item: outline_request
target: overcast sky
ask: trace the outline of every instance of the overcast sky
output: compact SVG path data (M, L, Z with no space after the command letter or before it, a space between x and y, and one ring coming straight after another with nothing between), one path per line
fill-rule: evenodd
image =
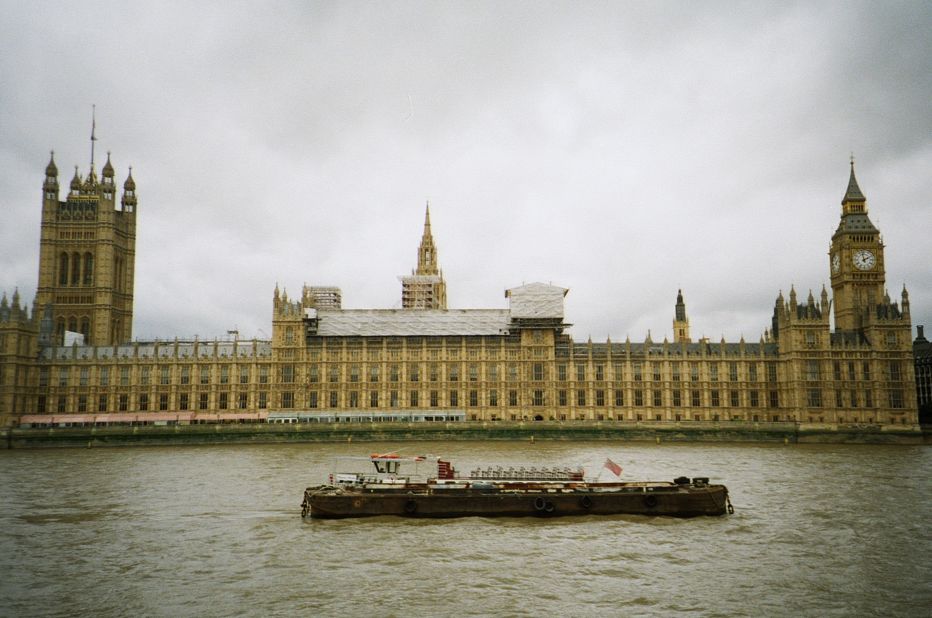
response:
M53 148L64 196L75 165L88 172L92 104L96 104L97 170L110 150L120 185L132 164L138 197L134 337L215 337L237 327L243 337L269 337L275 283L296 297L303 283L342 287L344 308L400 308L400 281L415 265L427 199L451 308L505 308L504 289L538 280L567 287L566 317L575 340L671 339L676 289L683 288L694 337L757 340L768 326L777 293L794 285L802 298L829 283L828 243L838 223L852 153L872 221L884 234L887 284L897 300L905 282L910 294L913 324L932 323L932 2L483 3L27 2L0 0L0 290L18 290L30 304L36 290L42 179Z

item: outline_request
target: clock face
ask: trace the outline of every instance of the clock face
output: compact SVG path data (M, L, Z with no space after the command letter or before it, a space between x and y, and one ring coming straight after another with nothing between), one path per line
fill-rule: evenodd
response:
M869 270L875 266L876 258L872 252L865 250L860 250L853 254L853 265L860 270Z
M841 264L840 255L836 254L832 257L831 261L832 273L838 273L840 269Z

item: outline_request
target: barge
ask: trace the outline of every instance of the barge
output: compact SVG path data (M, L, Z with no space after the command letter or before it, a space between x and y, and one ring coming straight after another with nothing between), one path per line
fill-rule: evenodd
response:
M401 457L395 454L374 454L368 458L340 458L337 469L330 475L328 484L306 488L302 505L302 517L320 519L349 518L387 515L420 518L557 516L626 514L682 517L717 516L734 513L725 485L710 483L707 477L678 477L672 481L608 482L585 478L582 468L493 468L477 469L461 476L449 461L436 457ZM366 471L346 471L353 462L372 464Z

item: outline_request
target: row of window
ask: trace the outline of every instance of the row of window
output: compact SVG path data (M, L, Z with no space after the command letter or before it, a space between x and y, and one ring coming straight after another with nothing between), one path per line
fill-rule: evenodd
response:
M500 398L498 389L491 389L486 392L467 390L465 401L461 401L460 390L444 391L434 390L428 391L426 401L421 398L422 392L417 390L407 391L407 401L403 401L404 393L395 389L386 394L379 391L347 391L341 400L340 391L321 392L308 391L307 406L311 408L325 407L336 408L341 407L356 408L362 406L363 398L368 398L368 407L375 408L385 405L392 408L404 406L417 407L424 405L433 407L465 405L471 407L485 406L494 407L505 405L512 407L527 405L535 407L552 405L544 389L535 389L529 392L526 400L517 389L506 391L507 398ZM733 407L779 407L779 394L777 390L763 392L750 389L745 400L739 390L721 391L713 388L705 398L700 390L668 392L665 403L664 391L633 389L629 405L640 407L646 406L661 407L665 406L720 407L727 404ZM625 407L625 391L621 389L607 390L595 389L590 400L587 389L565 390L556 390L555 406L569 408L571 399L579 407L590 405L601 407L612 405L616 407ZM294 392L283 393L283 407L293 407L295 403Z
M254 370L248 365L239 365L234 372L229 365L220 365L218 370L214 371L212 365L198 365L196 373L190 364L178 366L174 382L171 365L154 366L144 365L138 367L138 373L133 381L131 366L121 366L116 377L120 386L128 386L132 383L144 386L154 383L165 385L175 383L183 385L198 383L202 385L212 384L212 375L218 375L220 384L230 384L232 379L242 384L249 383ZM49 386L50 375L56 375L58 387L68 387L73 368L66 366L59 367L57 373L53 373L51 368L42 366L39 372L39 387ZM108 387L111 383L111 366L102 366L97 368L97 384ZM90 367L79 367L77 382L78 386L90 386ZM256 370L257 380L260 384L269 383L269 365L259 365Z
M508 381L518 381L520 373L519 363L508 363L503 367L497 364L469 363L465 368L465 375L461 374L462 365L458 363L430 363L426 365L426 381L479 381L484 365L486 381L498 381L502 368ZM699 362L681 363L673 362L670 367L670 380L699 382L701 374L706 373L709 381L720 381L719 364L706 362L707 372L702 372ZM622 363L613 364L611 376L603 364L594 364L591 368L585 363L575 363L575 380L585 382L590 377L596 381L617 380L625 380L626 368ZM346 367L346 382L360 382L364 379L369 382L380 382L384 374L382 364L351 364ZM406 371L407 382L421 382L424 367L421 363L410 362L405 364L394 363L388 365L386 374L389 382L402 382L402 371ZM344 365L332 364L324 370L319 364L310 364L307 371L309 383L323 382L325 372L328 383L342 382ZM642 362L636 361L631 364L630 376L633 381L663 381L662 364L657 362L648 363L646 369ZM745 373L748 381L755 382L759 380L758 363L746 363L746 372L739 372L739 362L729 362L727 369L728 381L737 382L741 373ZM531 381L546 381L550 379L548 363L532 362L526 366L525 378ZM295 365L285 364L280 367L282 384L294 382L296 377ZM557 381L568 381L570 367L565 363L557 363L555 367ZM777 382L777 363L767 362L766 367L768 381Z
M234 380L242 384L248 384L253 373L252 365L220 365L180 366L160 365L154 373L154 366L142 365L139 369L136 383L145 386L156 380L160 385L198 383L204 385L212 383L212 376L216 375L220 384L227 384ZM871 363L867 361L860 363L860 371L856 373L856 363L835 361L833 365L833 380L871 380ZM432 363L427 366L426 379L431 382L439 382L444 368L446 381L453 382L461 381L460 366ZM421 366L415 362L406 365L392 364L388 366L387 377L389 382L401 382L403 368L407 368L406 377L409 382L421 382ZM905 379L901 361L893 360L886 362L884 376L887 380L898 381ZM294 383L297 379L295 364L284 364L279 367L279 382L285 384ZM547 381L547 367L542 363L532 363L528 368L530 381ZM808 360L805 368L807 381L820 381L822 361ZM347 382L362 382L362 366L354 364L347 367ZM369 365L367 382L380 383L383 374L381 365ZM58 367L57 383L61 387L68 386L72 367ZM466 369L465 381L475 382L480 379L480 366L472 362ZM105 386L110 384L111 367L103 366L97 370L98 385ZM341 383L342 366L332 365L327 372L327 382ZM505 368L505 376L508 381L519 381L518 363L509 363ZM119 370L119 384L126 387L131 381L131 366L121 366ZM78 386L90 385L90 367L78 367ZM263 363L256 368L258 383L269 383L269 365ZM308 367L308 383L322 382L320 367L315 364ZM500 380L499 365L486 365L486 378L490 381ZM51 368L40 367L39 386L48 386ZM632 381L645 381L640 364L635 362L632 374ZM700 373L698 363L690 363L689 381L698 381ZM567 365L557 364L556 369L558 381L567 381ZM719 381L718 365L708 365L709 381ZM603 381L606 377L603 366L596 364L594 374L595 381ZM755 364L748 364L749 381L757 381L758 375ZM776 382L776 365L768 362L768 380ZM586 378L585 364L577 366L576 379L583 382ZM674 363L671 374L672 382L681 381L679 365ZM738 381L736 362L729 369L729 381ZM653 381L661 381L661 371L656 366L649 376ZM81 326L83 333L88 329L86 317ZM616 377L624 374L616 369Z
M874 408L873 392L869 389L852 389L848 391L839 389L834 391L834 405L838 408L850 408L855 409L862 406L868 408ZM903 409L905 405L904 390L899 388L887 389L888 406L893 409ZM807 394L807 407L812 408L823 408L823 393L821 389L808 389Z
M142 393L133 398L128 393L114 396L118 412L137 411L170 411L207 410L212 409L208 393L200 393L196 398L187 393L178 393L176 402L169 393L159 393L151 398L149 393ZM84 413L93 411L100 412L110 412L110 395L102 394L93 399L86 395L79 395L71 402L65 394L55 397L56 412L64 414L73 412ZM254 407L261 410L269 407L269 392L258 392L251 406L250 398L248 393L231 394L226 392L222 392L217 395L216 409L222 410L233 409L245 410ZM49 400L46 396L39 396L37 406L39 414L50 412L47 408ZM90 408L96 402L96 411Z

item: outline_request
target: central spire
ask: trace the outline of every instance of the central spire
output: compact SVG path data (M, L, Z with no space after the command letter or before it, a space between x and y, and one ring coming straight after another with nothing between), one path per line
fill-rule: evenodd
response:
M431 231L429 204L428 200L426 207L424 227L421 241L418 252L418 263L415 275L438 275L439 271L436 248Z
M410 276L401 277L402 285L402 308L407 309L446 309L446 286L438 263L436 246L431 231L429 201L426 205L423 233L418 252L417 266Z

